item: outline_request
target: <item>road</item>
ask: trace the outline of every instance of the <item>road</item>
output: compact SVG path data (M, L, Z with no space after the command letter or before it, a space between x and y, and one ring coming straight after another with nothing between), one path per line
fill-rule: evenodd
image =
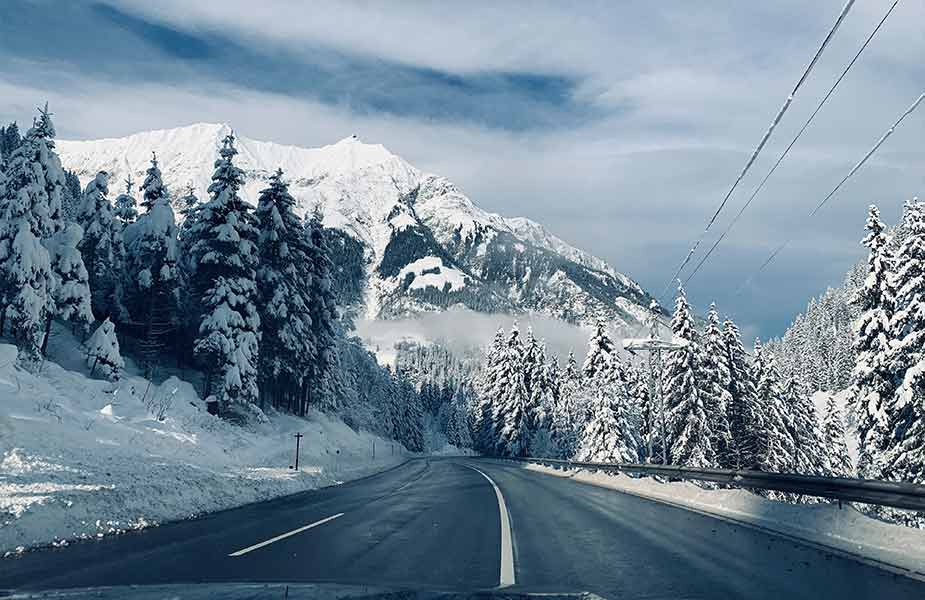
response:
M0 589L37 589L132 584L247 581L276 582L328 582L437 590L470 590L494 588L513 579L513 590L537 592L592 591L606 598L656 598L881 599L925 598L925 584L754 529L611 490L523 469L518 465L472 459L448 458L413 461L369 478L116 537L30 553L14 559L0 560Z

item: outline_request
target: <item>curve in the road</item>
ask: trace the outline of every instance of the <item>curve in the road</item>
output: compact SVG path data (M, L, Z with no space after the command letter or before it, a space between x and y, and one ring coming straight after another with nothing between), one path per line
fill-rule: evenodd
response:
M514 570L513 557L512 536L510 520L503 495L496 483L486 474L481 470L471 465L466 465L480 474L487 480L492 487L496 495L498 502L500 521L500 537L501 543L500 548L501 558L500 562L499 587L502 588L512 586L516 584L516 580Z

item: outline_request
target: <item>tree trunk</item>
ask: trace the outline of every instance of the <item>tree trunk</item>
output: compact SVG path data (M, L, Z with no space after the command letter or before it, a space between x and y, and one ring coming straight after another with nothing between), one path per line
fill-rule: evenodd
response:
M51 332L53 318L50 314L46 322L45 331L45 335L41 347L41 352L42 356L46 356L47 352L47 347Z

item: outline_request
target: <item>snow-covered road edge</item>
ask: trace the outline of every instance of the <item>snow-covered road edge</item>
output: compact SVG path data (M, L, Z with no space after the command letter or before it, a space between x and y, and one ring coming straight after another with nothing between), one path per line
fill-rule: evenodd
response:
M837 504L790 504L769 500L744 490L707 490L686 482L663 483L651 478L633 478L622 474L614 475L578 470L563 470L527 463L524 468L549 475L567 478L660 502L779 534L828 549L889 571L925 581L925 531L882 522L868 517L848 505L840 509Z

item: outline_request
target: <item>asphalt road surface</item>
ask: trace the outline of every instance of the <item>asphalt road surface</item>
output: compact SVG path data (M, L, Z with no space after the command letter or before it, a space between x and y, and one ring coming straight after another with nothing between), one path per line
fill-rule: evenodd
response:
M0 560L0 589L38 589L195 582L325 582L436 590L466 591L511 586L511 591L552 592L592 591L606 598L659 598L876 599L925 598L925 583L768 533L611 490L526 470L518 465L483 460L450 458L413 461L369 478L124 535Z

